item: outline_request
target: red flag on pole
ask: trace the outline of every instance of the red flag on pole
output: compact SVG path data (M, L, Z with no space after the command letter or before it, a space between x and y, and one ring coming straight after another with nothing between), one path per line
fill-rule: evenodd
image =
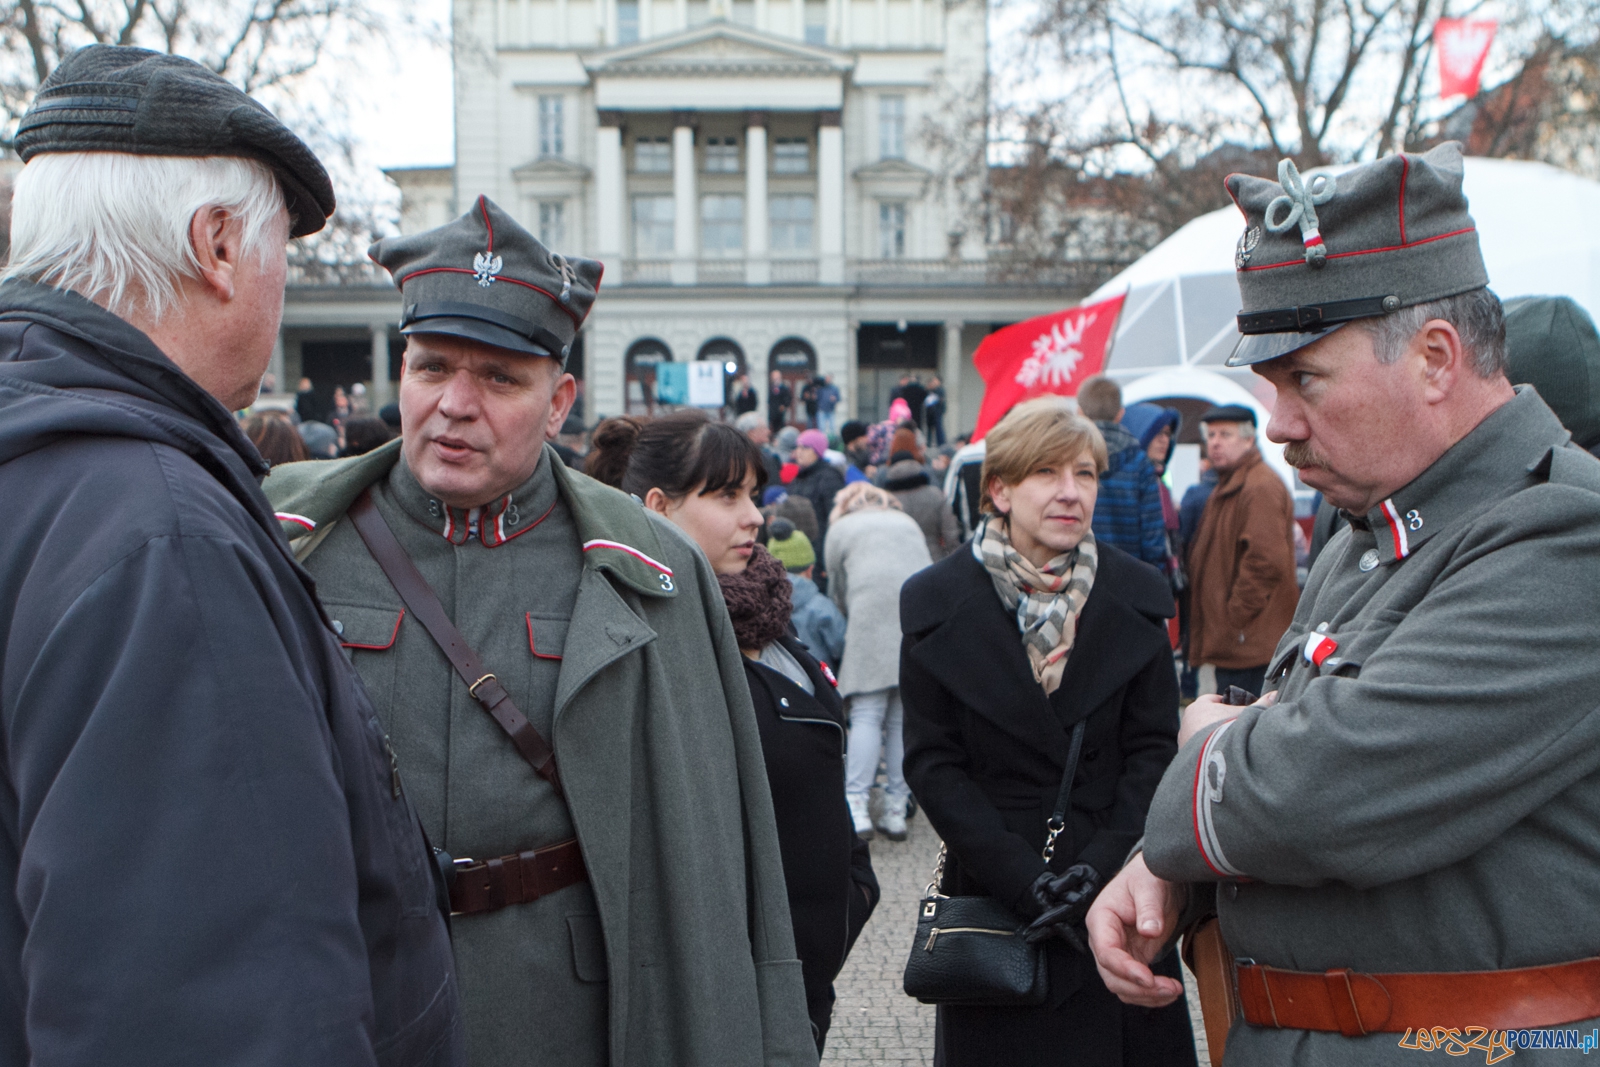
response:
M986 388L972 440L979 440L1017 403L1043 394L1074 396L1082 382L1103 369L1112 332L1126 296L1121 295L1103 302L1037 318L1008 326L986 337L973 356L974 365L984 379Z
M1436 21L1434 35L1439 61L1441 99L1461 94L1472 98L1478 93L1481 74L1498 25L1495 20L1459 19L1444 18Z

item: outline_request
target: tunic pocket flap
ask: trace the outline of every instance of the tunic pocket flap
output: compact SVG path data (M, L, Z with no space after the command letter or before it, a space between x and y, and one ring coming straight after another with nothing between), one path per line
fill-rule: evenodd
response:
M405 613L402 609L343 604L330 602L324 605L344 648L368 650L387 650L393 646Z
M569 620L542 617L538 617L528 613L526 617L530 650L535 657L543 659L558 660L562 658L569 625Z
M575 974L581 982L604 982L608 980L608 970L602 926L598 914L568 915L567 920L573 951Z

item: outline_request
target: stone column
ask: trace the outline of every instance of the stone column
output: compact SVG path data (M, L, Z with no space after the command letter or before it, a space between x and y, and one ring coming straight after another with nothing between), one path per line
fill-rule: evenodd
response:
M961 383L965 358L962 346L962 333L964 322L957 320L947 320L944 324L945 333L943 350L940 362L940 377L944 385L946 401L943 423L947 439L952 438L961 430Z
M673 149L673 190L675 206L674 225L674 258L671 268L671 282L678 285L692 285L696 283L699 215L696 182L694 116L692 112L674 112Z
M818 134L818 191L816 208L817 248L819 259L819 283L837 286L844 283L844 165L840 111L825 111L820 114L820 126Z
M274 382L276 392L293 395L296 391L294 387L296 383L285 381L285 353L281 330L275 337L272 353L269 364L268 371Z
M746 142L747 148L745 193L745 232L746 282L750 285L767 285L771 279L769 231L767 117L765 112L747 112Z
M860 321L852 319L846 322L845 352L846 356L846 381L840 403L850 419L860 418L859 402L858 333L860 326Z
M596 230L596 255L613 271L612 282L623 281L621 263L625 246L624 239L627 218L622 140L621 113L616 111L599 111L598 116L595 174Z
M370 324L372 378L369 388L369 404L373 415L390 400L390 347L389 324L387 320Z

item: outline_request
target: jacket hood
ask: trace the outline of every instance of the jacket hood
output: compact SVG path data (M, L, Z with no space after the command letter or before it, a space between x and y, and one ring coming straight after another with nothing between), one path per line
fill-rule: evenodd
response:
M793 607L797 612L812 600L820 595L816 585L812 580L798 574L790 573L789 578L792 588L791 596Z
M925 467L912 458L894 463L886 468L883 488L893 491L900 491L931 484L931 480Z
M269 468L228 411L165 356L141 331L77 294L14 279L0 287L0 462L8 461L70 436L95 435L124 437L162 443L188 454L242 499L261 500L256 484Z
M1600 442L1600 335L1588 313L1570 298L1538 296L1506 300L1506 350L1509 380L1514 384L1532 384L1580 446L1593 451Z
M1132 448L1141 448L1138 439L1119 423L1111 421L1096 421L1095 425L1101 432L1105 442L1108 454L1113 455Z
M1149 403L1137 403L1127 408L1121 421L1124 428L1138 440L1139 447L1146 451L1154 437L1166 426L1176 438L1180 421L1180 413L1176 410Z

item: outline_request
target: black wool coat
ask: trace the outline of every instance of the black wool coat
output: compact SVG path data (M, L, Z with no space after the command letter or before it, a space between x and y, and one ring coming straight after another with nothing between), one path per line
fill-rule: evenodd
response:
M162 1065L335 1064L368 1067L449 1067L463 1062L449 934L438 904L441 882L374 711L256 481L267 467L228 412L132 326L76 295L13 280L0 287L0 498L8 510L0 561L0 1064Z
M807 671L816 692L813 696L782 674L746 658L745 664L772 794L797 951L802 963L809 1012L817 1028L825 1034L833 1000L832 983L880 896L867 844L856 836L844 792L845 719L842 699L804 645L787 635L779 641Z
M987 571L966 546L907 581L901 595L902 646L900 688L905 710L905 778L949 850L942 892L953 895L989 895L1024 917L1035 913L1027 890L1046 867L1041 856L1076 723L1087 721L1066 828L1058 840L1052 871L1086 862L1108 882L1142 834L1146 813L1162 774L1177 751L1178 688L1165 621L1174 609L1170 588L1158 571L1115 548L1101 543L1098 570L1059 689L1048 698L1033 677L1014 617L1001 603ZM1092 960L1059 941L1049 941L1051 1003L1039 1009L941 1009L940 1037L948 1065L1009 1060L997 1039L1045 1048L1070 1035L1086 1063L1139 1061L1120 1035L1129 1022L1098 976ZM1160 1009L1143 1029L1166 1027L1179 1049L1189 1030L1181 999L1172 1010ZM951 1040L994 1024L997 1032L971 1044L989 1049L978 1056L949 1054ZM1010 1062L1058 1062L1030 1057Z

